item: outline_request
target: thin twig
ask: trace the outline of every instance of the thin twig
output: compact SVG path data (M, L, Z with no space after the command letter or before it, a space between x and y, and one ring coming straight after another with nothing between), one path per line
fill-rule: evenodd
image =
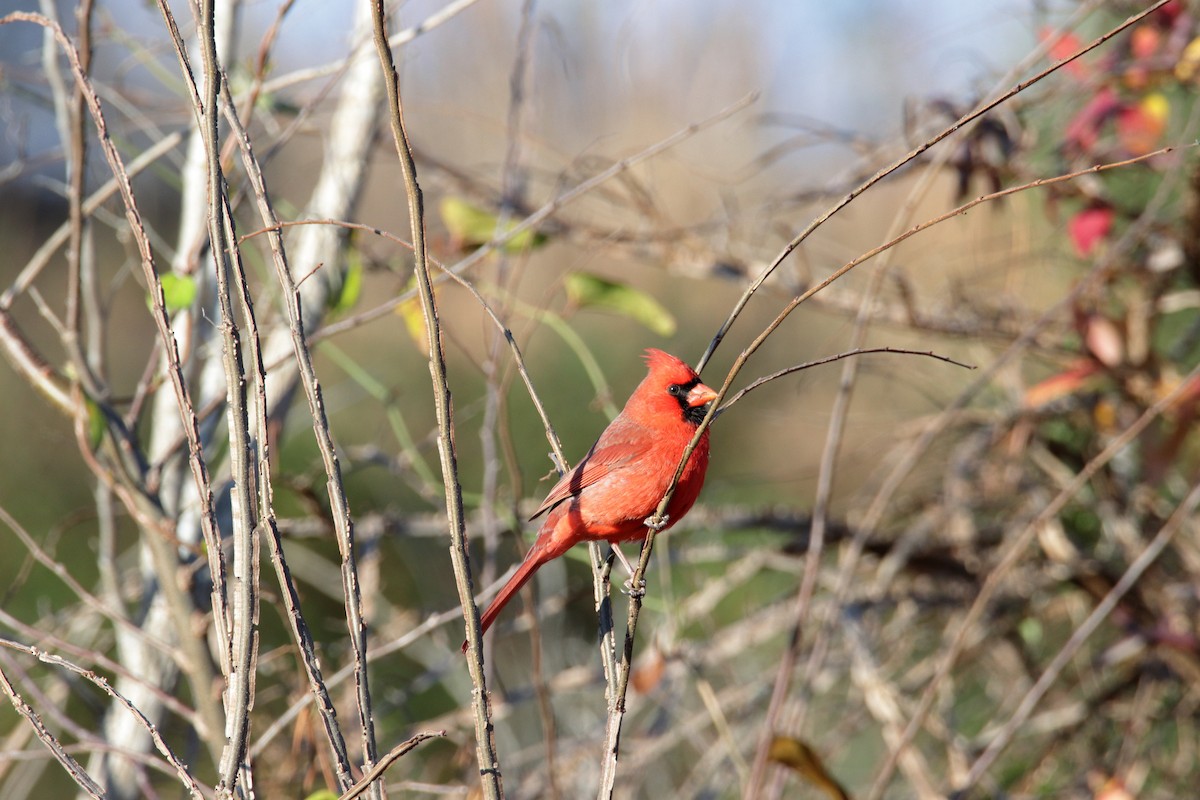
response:
M82 677L95 685L123 706L146 728L159 752L170 762L184 787L192 797L203 798L202 791L181 760L177 757L158 731L135 706L128 701L122 694L112 687L106 678L53 654L4 638L0 638L0 646L28 654L46 663L66 669ZM16 698L11 693L11 688L5 679L5 687L16 705Z
M1027 80L1020 83L988 103L982 104L915 148L892 164L884 168L855 188L815 219L799 234L793 238L745 291L736 303L729 316L716 333L697 364L697 370L701 372L750 299L784 260L817 229L868 189L911 162L936 144L960 130L964 126L991 111L1059 69L1101 45L1120 32L1135 24L1171 0L1159 0L1155 4L1110 30L1067 58L1053 64Z
M7 676L2 664L0 664L0 683L17 713L26 719L38 737L54 757L59 761L75 783L91 797L101 800L105 797L103 790L78 761L68 754L56 737L50 732L34 709L19 695ZM0 639L0 645L7 644L6 640Z
M220 157L218 100L222 78L215 37L214 0L201 0L197 27L204 79L202 103L194 108L203 134L207 171L209 247L217 280L217 297L221 315L222 350L226 384L233 527L232 601L222 602L224 614L215 613L213 622L219 644L220 662L225 678L225 740L218 767L217 797L232 796L237 789L246 751L255 674L252 668L257 652L256 626L258 597L253 559L257 511L256 485L264 477L253 474L254 459L249 424L246 372L242 352L242 342L234 310L231 262L239 259L232 221L227 214L225 182ZM213 597L223 596L228 587L214 584Z
M757 379L736 393L728 400L723 403L717 412L717 417L725 413L734 404L751 391L780 378L803 370L831 363L856 356L877 353L885 353L928 357L970 370L977 369L974 366L934 352L920 350L883 346L885 347L859 348L788 367Z
M413 241L414 267L426 329L430 371L439 433L438 446L447 506L451 559L464 616L469 647L467 662L474 689L472 699L474 713L476 753L484 795L491 800L497 800L504 795L500 766L496 753L489 701L483 667L482 636L480 631L478 608L474 602L454 438L453 410L446 372L441 331L426 250L423 196L417 180L415 163L405 126L403 104L390 47L387 41L384 0L373 0L375 42L386 86L392 135L403 172Z
M337 800L353 800L361 795L373 784L400 758L427 740L444 737L447 731L427 731L416 734L409 739L395 747L381 758L363 777L355 786L341 795Z

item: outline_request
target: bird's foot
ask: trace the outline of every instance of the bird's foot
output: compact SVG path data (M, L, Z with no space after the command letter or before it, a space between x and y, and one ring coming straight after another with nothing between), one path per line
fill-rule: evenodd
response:
M657 533L666 528L669 522L669 515L663 514L661 517L655 514L648 517L644 520L643 524Z
M640 579L636 588L633 586L633 579L632 576L623 583L623 590L629 597L639 599L645 597L647 584L644 577Z

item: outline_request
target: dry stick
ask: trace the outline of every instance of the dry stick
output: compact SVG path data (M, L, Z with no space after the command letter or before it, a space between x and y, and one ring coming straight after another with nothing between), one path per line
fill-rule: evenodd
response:
M421 732L393 748L390 752L384 755L373 768L364 774L363 778L350 789L341 795L337 800L353 800L361 795L371 786L400 758L425 741L436 738L440 738L446 736L446 730Z
M233 99L226 90L223 97L225 113L233 128L263 221L276 230L269 238L277 276L283 289L294 353L309 404L314 430L328 479L328 490L342 560L341 569L348 624L354 655L354 671L364 754L364 769L370 771L377 755L366 663L367 659L366 626L362 613L362 599L353 547L353 525L338 459L325 412L321 389L304 336L300 296L286 259L278 219L270 202L260 167L252 152L249 137L237 116ZM340 761L346 758L345 745L337 728L332 706L321 678L310 636L301 615L293 581L283 558L282 546L273 512L269 484L260 487L264 506L260 519L264 531L269 535L280 580L287 586L289 614L300 639L314 693L320 696L326 716L326 726ZM260 393L257 425L261 444L260 460L264 481L269 481L267 445L266 396ZM253 358L260 387L265 384L266 371L260 350L255 346ZM239 270L244 306L250 308L250 300L243 273ZM348 769L343 770L339 763L339 780L344 784L351 780Z
M232 608L226 607L224 615L214 615L222 670L225 676L225 744L218 764L217 797L230 797L236 791L247 745L249 729L249 711L254 675L252 667L256 654L257 589L253 580L254 535L256 519L255 476L251 473L253 458L247 403L247 393L241 341L233 305L229 261L238 257L235 237L228 235L233 223L226 215L226 193L220 158L218 95L222 78L216 50L214 19L214 0L201 0L197 27L204 78L202 103L194 107L204 142L208 184L208 232L221 318L222 351L227 391L227 411L230 442L233 558ZM214 588L214 593L225 593L226 587Z
M1193 481L1193 487L1155 536L1091 613L1076 629L1018 704L1017 709L971 767L963 783L952 792L952 797L959 797L976 784L996 760L1079 649L1116 607L1121 600L1159 556L1184 524L1190 522L1194 533L1196 526L1192 516L1200 504L1200 483ZM1200 376L1200 369L1196 369L1171 395L1175 398ZM1038 518L1042 521L1048 518L1043 515ZM1167 407L1161 404L1160 412Z
M91 388L100 388L98 379L91 371L89 360L84 357L81 339L81 315L85 236L85 219L82 208L86 177L86 120L83 90L76 84L71 95L68 114L70 130L68 166L68 222L70 230L70 241L67 251L67 302L65 320L67 335L64 346L78 369L76 380L91 384ZM92 56L92 0L83 0L77 10L78 40L77 49L81 71L89 75Z
M226 690L226 729L239 732L228 741L219 771L231 795L240 779L243 788L254 786L250 762L246 757L257 674L260 602L259 533L274 524L265 401L265 374L261 369L261 340L239 249L231 246L230 253L242 316L245 321L251 363L258 367L254 377L254 431L251 435L247 406L243 405L238 423L246 426L239 436L244 435L247 449L244 470L252 483L231 485L231 502L242 516L243 527L236 525L233 531L231 660L234 678ZM221 195L226 242L236 242L232 210L226 193Z
M178 348L165 307L162 285L158 277L154 258L128 176L120 156L108 135L107 126L99 100L86 74L82 72L77 56L69 40L59 26L40 15L21 12L15 12L0 19L0 25L18 21L30 22L51 30L66 53L78 83L83 91L96 129L96 134L109 167L118 182L131 232L139 253L144 278L148 287L154 321L167 357L168 371L189 445L189 460L200 500L200 515L209 553L219 553L220 541L214 515L210 476L202 453L198 424L181 368ZM197 685L197 704L203 707L208 687ZM211 736L220 738L221 730L209 731Z
M269 198L260 166L252 151L249 136L238 117L233 99L226 87L223 91L224 111L243 157L243 165L250 182L261 216L272 232L269 241L278 279L283 289L294 353L302 377L317 438L323 454L336 528L340 517L346 530L352 531L344 488L324 409L320 387L304 335L297 289L286 258L278 219ZM267 399L265 395L266 369L260 348L252 343L252 359L259 389L256 425L259 439L260 471L262 475L260 521L284 595L285 608L302 656L312 695L317 701L328 738L334 753L335 767L342 790L353 783L345 741L336 719L336 713L321 673L311 633L302 614L295 582L284 558L282 543L271 501L270 473L266 415ZM348 588L345 552L353 550L343 548L343 589L346 595L348 620L361 619L361 599L358 595L356 569L353 578L354 592ZM357 679L365 678L365 667L359 654L355 654L354 671ZM239 272L244 306L248 308L250 300L243 273ZM364 680L358 680L360 693L367 687ZM339 545L346 538L339 529Z
M943 355L930 351L884 346L868 348L858 348L789 367L759 378L736 393L727 401L722 404L717 413L718 417L728 411L730 407L751 391L780 378L800 371L861 355L882 353L920 356L927 357L967 369L975 370L976 366L964 363Z
M356 681L355 690L365 764L368 770L377 756L368 680L366 625L363 615L362 596L354 550L354 530L339 461L330 431L322 394L304 332L304 307L309 301L292 276L285 257L281 236L271 236L272 259L281 285L289 324L282 346L290 350L308 401L317 442L328 480L327 487L341 559L342 585ZM318 701L337 764L339 787L344 790L353 784L346 747L321 675L309 631L300 612L299 602L273 518L267 516L264 532L268 534L275 568L284 591L289 617L300 645L312 690ZM258 163L251 152L249 139L236 115L232 98L226 95L226 114L243 151L243 159L264 221L277 228L278 220L270 204ZM348 127L355 129L341 144L365 151L371 126L358 124L366 119L365 113ZM341 188L319 183L314 195L318 202L329 202L330 193L319 193L329 189L339 202L347 202ZM290 376L280 376L277 406L291 393ZM310 312L319 317L321 304L314 294ZM335 145L347 125L335 128ZM346 156L341 152L330 155L335 161ZM382 792L377 785L370 790L377 796ZM344 174L336 182L346 185ZM367 16L366 6L362 6L364 20ZM360 59L369 68L370 59Z
M501 337L493 335L489 344L487 358L483 370L487 378L485 404L480 430L482 470L480 513L482 518L483 564L480 574L482 584L487 585L494 579L499 538L499 526L495 512L501 464L498 454L498 439L502 434L511 442L510 432L499 429L503 405L503 390L507 388L511 372L507 371L502 376L498 366L501 344ZM509 99L505 134L507 145L500 180L501 205L496 223L496 230L505 230L514 208L520 206L527 182L521 166L522 123L526 106L527 83L535 30L536 0L523 0L516 42L516 52L509 78ZM541 633L537 615L532 614L530 680L534 690L542 726L545 757L542 770L546 777L549 800L557 800L561 796L556 779L556 757L557 735L552 703L543 668ZM512 272L507 251L499 250L495 283L501 292L510 292ZM588 543L593 561L599 561L601 550L599 543ZM557 460L556 467L566 469L565 461ZM507 317L509 309L503 307L502 312Z
M410 215L414 257L414 270L419 289L428 340L429 364L439 431L438 441L451 541L450 554L465 620L469 646L468 667L474 689L472 699L475 727L476 753L484 796L492 800L503 797L502 777L496 752L483 664L482 642L478 611L473 599L460 484L457 469L451 396L448 387L440 327L426 252L423 199L404 122L402 100L386 31L384 0L373 0L375 42L385 79L391 128L403 174Z
M0 638L0 646L28 654L45 663L66 669L91 682L123 706L146 728L158 750L171 765L191 796L197 798L204 796L200 787L181 760L176 756L157 730L134 705L112 686L106 678L53 654L47 653L35 647L26 645L4 638ZM0 678L15 707L37 728L40 724L27 706L28 714L21 708L24 704L14 693L1 669ZM77 775L60 756L61 747L56 750L42 734L45 728L39 728L39 734L72 775L79 782ZM86 775L76 762L81 774ZM96 797L104 797L100 792Z
M362 617L362 602L353 550L353 528L338 461L324 411L320 388L304 336L300 298L285 255L277 217L270 203L259 164L250 147L250 140L236 112L236 105L226 86L223 90L224 109L242 153L245 166L264 222L273 232L269 238L277 276L284 290L294 354L309 403L318 444L322 452L342 559L343 590L347 609L347 619L354 651L357 696L365 759L364 768L370 772L376 753L366 662L365 622ZM293 581L283 557L282 546L272 510L267 457L266 398L262 393L266 372L256 338L252 343L253 358L260 385L258 428L259 432L262 506L260 521L271 542L274 563L281 582L286 588L288 612L302 649L314 694L320 699L327 732L334 747L339 769L339 779L344 789L351 781L345 748L318 665L306 624L301 615ZM250 298L240 269L244 308L250 309ZM379 794L379 787L372 787L372 794Z
M54 757L58 760L72 779L89 796L101 800L105 797L103 790L78 762L66 751L54 735L48 730L35 710L19 695L0 663L0 683L17 713L26 718L35 733Z
M1029 79L1018 84L992 101L976 108L855 188L829 209L811 222L800 234L793 238L745 291L706 349L697 366L698 371L702 370L751 298L780 264L817 229L869 188L912 161L936 144L958 131L965 125L979 118L1057 70L1099 46L1120 32L1140 21L1171 0L1159 0L1155 4L1113 28L1070 56L1048 67Z

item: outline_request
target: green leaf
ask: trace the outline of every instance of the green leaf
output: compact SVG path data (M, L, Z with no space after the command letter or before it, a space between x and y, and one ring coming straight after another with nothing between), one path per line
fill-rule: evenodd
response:
M472 248L482 246L497 236L498 221L495 215L464 200L455 197L447 196L440 203L439 210L443 223L453 239L457 241L460 247ZM546 235L529 230L524 230L505 243L502 249L508 253L517 253L536 248L548 241ZM512 219L505 227L505 231L511 230L519 223Z
M191 306L197 295L197 286L195 281L192 277L175 273L165 273L160 276L160 281L162 286L165 306L168 312L174 313L187 308ZM148 297L148 305L153 306Z
M330 311L332 315L348 312L355 306L361 294L363 282L364 268L361 256L358 250L350 247L347 252L347 267L339 293L333 301Z
M331 790L325 789L321 789L307 796L304 800L338 800L339 795Z
M565 285L570 302L580 308L598 308L616 312L641 324L660 336L670 336L675 333L677 326L675 319L653 296L625 284L613 282L589 273L577 272L566 276Z
M88 440L90 449L94 452L100 447L107 429L107 421L101 408L91 399L85 396L84 400L86 405L88 418Z
M1043 628L1039 620L1029 617L1018 622L1018 632L1024 642L1031 647L1036 647L1043 641Z

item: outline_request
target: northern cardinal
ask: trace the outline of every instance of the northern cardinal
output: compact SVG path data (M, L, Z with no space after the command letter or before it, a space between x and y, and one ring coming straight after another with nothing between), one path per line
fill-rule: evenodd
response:
M530 520L550 511L525 559L481 617L481 631L485 633L512 598L543 564L562 555L576 543L599 540L615 543L646 538L648 517L654 514L689 443L717 393L701 382L696 372L678 358L656 349L646 350L648 374L633 392L621 413L607 427L583 459L557 482ZM666 511L666 529L675 524L690 510L701 490L709 459L709 437L707 429L690 457Z

